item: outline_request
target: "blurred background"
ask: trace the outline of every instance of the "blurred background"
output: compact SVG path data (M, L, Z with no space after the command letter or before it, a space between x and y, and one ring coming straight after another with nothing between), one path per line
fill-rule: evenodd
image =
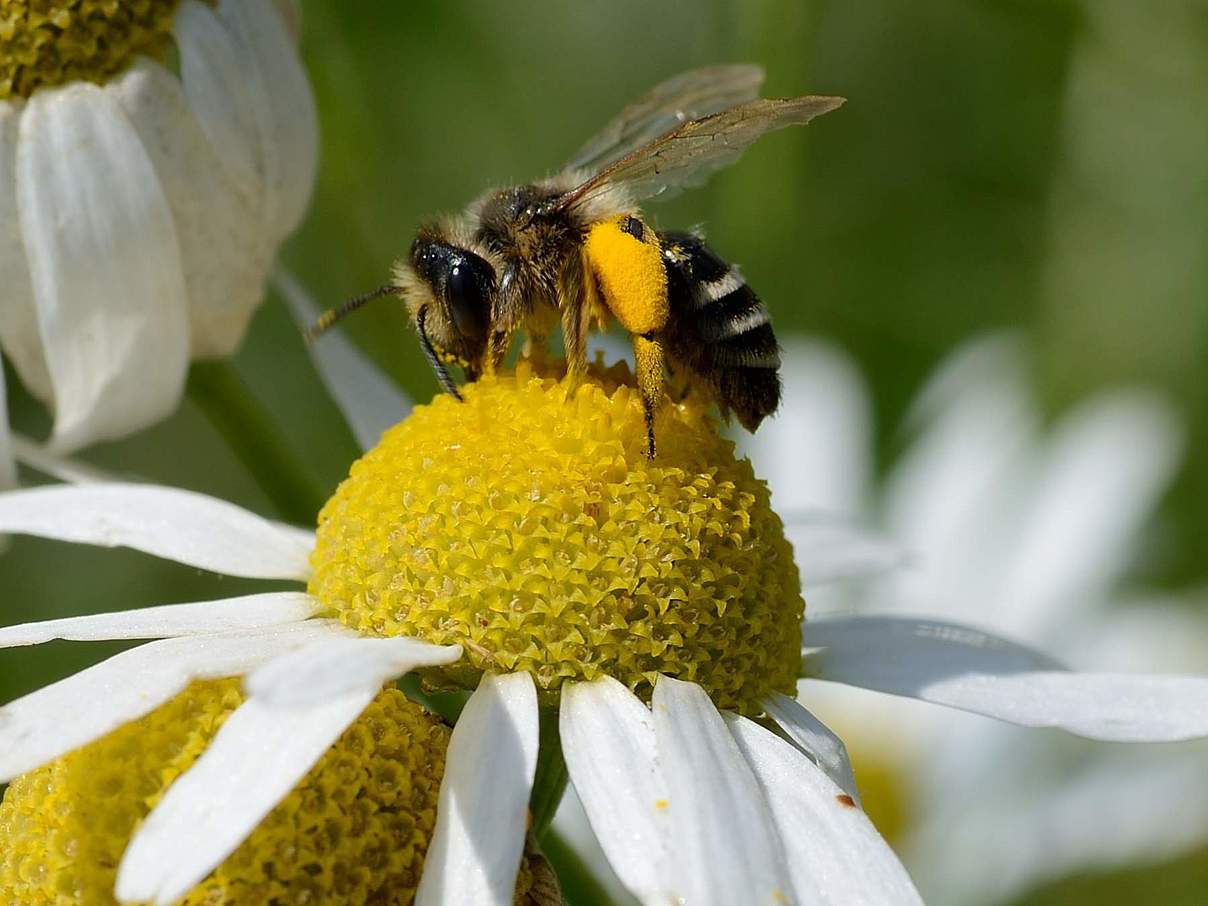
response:
M489 185L524 181L551 172L626 102L668 75L711 62L754 61L767 67L766 94L840 93L848 105L807 128L769 136L707 185L650 211L664 229L702 224L715 248L735 262L768 304L780 335L822 338L853 361L867 391L873 476L891 473L909 443L904 426L912 401L938 365L966 341L1008 328L1028 350L1026 376L1043 423L1055 423L1087 398L1119 385L1144 386L1163 396L1187 432L1181 462L1143 534L1119 563L1120 585L1152 593L1193 620L1208 620L1203 591L1208 565L1208 3L1025 0L691 3L342 3L308 0L304 6L303 53L316 90L322 130L322 163L310 215L282 258L324 307L381 284L424 218L460 208ZM240 593L246 585L140 557L17 538L0 559L0 623ZM333 489L358 451L351 435L325 394L284 306L270 296L235 363L322 488ZM107 469L223 496L272 516L273 508L201 412L188 400L173 419L130 440L91 449L83 458ZM1203 903L1208 897L1208 850L1196 845L1148 855L1142 865L1115 865L1037 881L1029 892L1011 893L1017 903ZM346 332L416 400L436 391L402 311L387 302L346 321ZM5 652L0 665L0 702L116 651L112 646L55 644L34 652ZM9 373L10 404L17 429L42 437L47 420Z

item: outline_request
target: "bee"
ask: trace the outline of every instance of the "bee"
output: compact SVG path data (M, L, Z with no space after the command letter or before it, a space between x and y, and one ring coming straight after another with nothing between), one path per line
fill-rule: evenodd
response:
M603 330L614 320L632 336L637 387L645 410L648 457L655 457L655 417L669 371L709 396L726 418L733 414L751 432L778 407L780 354L767 310L734 267L692 233L656 231L644 217L638 203L705 181L712 172L735 161L750 144L767 132L805 123L843 104L841 97L758 98L763 69L752 65L719 65L689 71L659 84L620 113L578 151L563 170L544 180L485 192L461 214L421 226L407 256L395 263L392 282L323 315L310 332L313 339L370 299L397 295L407 307L424 353L444 391L461 399L448 367L459 366L468 382L501 366L519 330L527 334L526 349L536 355L554 330L561 328L569 377L585 372L587 336L593 324Z

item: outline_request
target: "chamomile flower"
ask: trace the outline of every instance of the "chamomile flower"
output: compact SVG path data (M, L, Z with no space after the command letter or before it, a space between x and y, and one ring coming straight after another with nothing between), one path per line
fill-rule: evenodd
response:
M0 347L29 390L55 412L53 444L68 450L135 431L168 414L177 406L190 358L221 357L234 351L258 302L276 247L300 220L313 184L318 149L314 105L287 20L290 5L261 0L145 0L53 0L37 3L13 0L0 13L0 216Z
M385 689L376 696L295 787L220 866L180 901L191 906L220 902L229 906L259 906L272 902L388 902L402 900L415 892L432 832L450 730L395 689ZM116 868L133 833L179 777L193 765L208 746L237 729L231 720L245 700L236 679L197 682L151 713L14 781L0 809L0 888L9 904L112 903ZM526 892L532 873L522 871L517 894ZM271 742L275 747L296 744L293 736Z
M871 418L867 392L854 364L831 343L788 341L784 416L742 444L771 485L774 502L789 512L867 514L911 552L906 566L853 585L827 586L811 596L811 614L875 613L894 617L923 611L1060 647L1085 664L1116 664L1135 670L1203 670L1208 624L1154 593L1123 593L1119 587L1154 509L1175 473L1182 441L1178 421L1160 396L1124 388L1091 398L1045 428L1028 385L1026 351L1020 338L1002 334L978 338L955 351L926 385L908 417L910 442L881 484L873 484ZM1056 734L1030 734L1008 725L902 708L894 700L832 685L813 684L802 692L843 730L865 784L878 793L873 811L932 903L1004 902L1035 884L1076 872L1176 856L1208 834L1202 744L1158 748L1104 747Z
M646 459L643 409L625 370L599 371L576 387L521 365L513 375L484 378L464 389L464 403L445 396L415 410L360 461L324 508L315 536L258 519L219 501L162 488L100 485L40 488L0 495L0 530L127 546L235 575L307 580L307 591L56 621L5 630L0 644L36 643L51 638L162 637L0 709L0 777L31 771L164 702L192 679L244 675L248 697L189 771L173 784L133 838L116 876L120 898L169 902L203 881L289 792L391 678L415 669L430 687L474 690L450 740L436 817L415 902L508 903L513 897L537 757L539 706L556 706L568 773L614 870L642 903L920 902L901 865L864 815L842 742L794 699L800 673L910 695L1031 725L1049 725L1104 739L1170 740L1208 734L1208 681L1198 678L1068 674L1040 653L960 627L938 622L850 618L805 623L796 564L766 490L698 403L668 404L659 418L660 457Z

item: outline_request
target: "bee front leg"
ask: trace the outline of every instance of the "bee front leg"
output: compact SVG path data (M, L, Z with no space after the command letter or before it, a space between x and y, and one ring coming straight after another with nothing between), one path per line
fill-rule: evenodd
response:
M512 329L493 330L488 339L486 353L484 357L484 372L488 374L495 374L502 365L511 344L513 333Z
M569 256L560 275L558 305L560 313L568 376L578 379L587 369L587 338L590 325L591 306L589 300L591 289L586 282L583 260L579 254Z
M647 455L649 459L654 459L656 452L654 428L655 414L664 386L664 351L662 341L654 333L633 336L637 385L644 409L647 434Z

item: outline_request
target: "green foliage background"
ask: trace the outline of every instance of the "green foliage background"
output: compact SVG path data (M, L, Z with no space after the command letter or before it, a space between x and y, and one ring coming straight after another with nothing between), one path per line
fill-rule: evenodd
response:
M715 247L738 263L769 304L778 328L832 336L859 358L874 392L883 465L895 454L894 428L923 377L958 341L985 330L1012 326L1028 333L1038 352L1038 380L1052 415L1092 390L1125 380L1162 387L1182 408L1190 424L1190 459L1162 513L1163 543L1138 569L1136 580L1179 587L1204 582L1208 541L1208 5L1196 1L1007 0L644 2L510 4L469 0L431 4L305 1L303 48L319 101L323 147L320 177L309 219L283 257L325 305L380 284L423 218L459 207L490 184L520 181L551 171L625 102L666 75L714 61L757 61L768 67L768 94L831 93L848 97L848 105L807 128L770 136L707 186L654 210L664 228L703 223ZM132 555L15 538L0 562L0 623L234 594L252 586ZM341 479L356 446L314 376L296 332L275 299L259 313L236 365L325 489ZM138 437L89 451L97 465L223 496L271 515L272 507L197 409L188 401L174 418ZM1033 904L1144 902L1160 877L1163 903L1202 903L1207 859L1197 855L1163 871L1073 880L1035 895ZM348 322L348 332L416 398L436 390L401 311L384 305ZM111 653L115 646L58 644L36 652L6 652L0 665L0 702ZM36 435L46 422L30 400L13 390L14 419Z

